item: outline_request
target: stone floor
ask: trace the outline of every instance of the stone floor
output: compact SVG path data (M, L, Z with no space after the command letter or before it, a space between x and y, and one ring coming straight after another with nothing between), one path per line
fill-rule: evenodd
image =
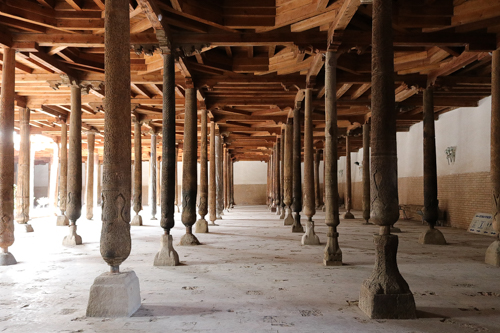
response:
M441 228L450 244L446 246L424 246L417 243L418 235L425 228L418 221L401 221L397 224L403 231L400 235L399 267L415 296L419 320L370 320L357 307L360 285L371 274L374 258L372 235L377 231L377 227L361 225L361 219L342 221L339 230L345 265L341 267L323 267L322 254L326 237L323 212L316 215L317 232L323 244L319 246L300 246L301 234L291 234L291 227L284 227L281 220L262 206L236 207L224 216L217 227L210 227L210 233L197 235L203 245L195 247L175 246L183 266L159 268L152 265L162 232L158 221L149 221L144 213L145 226L131 228L133 242L132 253L121 269L133 269L140 279L142 306L132 318L85 318L85 312L90 288L95 277L108 269L99 253L100 220L89 221L82 219L78 224L78 232L83 238L83 246L65 248L61 244L68 228L55 226L55 218L42 218L31 221L36 232L27 234L17 228L16 241L11 251L19 262L16 266L0 267L0 331L14 332L286 332L500 332L500 269L483 264L485 249L494 240L490 237L470 234L461 229ZM183 232L180 216L176 216L176 225L172 234L177 245Z

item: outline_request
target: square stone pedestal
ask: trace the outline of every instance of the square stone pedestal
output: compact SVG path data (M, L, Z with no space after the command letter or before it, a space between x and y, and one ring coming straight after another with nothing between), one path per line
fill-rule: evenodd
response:
M396 294L373 294L369 289L362 285L360 293L359 308L369 317L373 319L416 319L416 311L414 298L412 293Z
M134 271L128 271L115 274L109 273L103 273L95 279L90 291L90 295L86 315L89 317L129 317L135 313L141 305L140 290L139 281Z

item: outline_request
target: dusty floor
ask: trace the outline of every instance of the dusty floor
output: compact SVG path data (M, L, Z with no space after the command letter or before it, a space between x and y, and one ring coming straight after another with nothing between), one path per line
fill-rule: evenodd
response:
M78 233L83 237L84 245L67 249L60 244L68 228L55 226L55 218L42 218L31 221L36 233L24 234L17 228L16 241L11 251L19 262L16 266L0 267L0 331L15 332L314 332L500 332L500 269L483 264L485 249L494 240L487 236L473 235L461 230L441 228L450 244L446 246L424 246L417 243L418 235L425 228L417 221L401 221L396 224L404 230L400 235L399 268L414 293L419 316L418 320L370 320L356 307L361 282L371 274L374 258L372 236L378 228L361 225L361 220L342 221L339 230L345 265L341 267L323 267L322 254L326 237L323 212L316 215L317 232L323 244L319 246L300 246L301 234L291 234L291 227L284 227L281 220L261 206L235 208L226 214L218 227L210 227L210 234L197 234L203 246L191 247L175 246L183 266L159 268L152 265L162 231L158 222L144 218L145 226L132 228L133 246L132 253L121 269L133 269L140 279L142 306L133 317L116 319L85 317L89 291L95 277L108 269L99 253L100 220L88 221L83 219L78 222ZM176 226L173 232L176 245L184 231L180 216L176 216Z

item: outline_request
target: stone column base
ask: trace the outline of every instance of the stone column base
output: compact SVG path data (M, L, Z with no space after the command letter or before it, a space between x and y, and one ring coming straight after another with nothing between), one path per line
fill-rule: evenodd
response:
M27 223L22 223L24 224L20 224L20 226L24 232L28 233L30 232L34 232L34 230L31 224Z
M418 243L422 244L439 245L446 245L447 243L444 237L444 236L440 230L432 228L431 230L430 228L421 233L421 234L419 238Z
M134 271L128 271L116 274L104 273L96 278L90 290L90 295L86 315L89 317L129 317L135 313L141 306L140 290L139 281Z
M320 245L320 241L318 236L315 234L314 229L314 222L312 221L307 221L306 224L306 231L304 235L302 236L301 243L303 245Z
M63 246L71 246L80 245L82 244L82 240L81 236L77 235L76 231L77 227L76 225L70 225L69 228L69 235L64 237L63 242Z
M294 218L294 219L292 227L292 233L303 233L304 231L303 227L300 222L300 217L299 213L295 213Z
M142 226L143 224L142 217L138 214L134 216L130 224L130 225L135 226Z
M350 212L346 212L343 217L345 219L353 219L355 218L353 214Z
M179 258L177 253L173 247L173 239L171 235L162 235L161 242L161 247L159 252L155 255L154 262L154 266L175 266L179 265Z
M56 225L59 226L68 226L69 224L69 220L66 215L59 215L58 217L57 215Z
M4 252L0 253L0 266L5 266L17 264L17 262L13 255L9 252Z
M284 224L285 226L289 225L293 225L294 220L292 214L291 209L288 207L285 208L285 213Z
M486 252L485 261L485 263L491 265L495 266L500 267L500 240L496 240L489 246Z
M195 224L195 233L207 233L209 232L208 227L208 223L204 218L200 218Z
M339 246L338 242L338 238L339 234L335 232L333 227L330 226L327 235L327 244L324 251L324 257L323 262L324 266L342 266L342 252Z
M192 234L186 234L181 237L181 239L179 245L184 246L200 245L200 243L196 237Z
M393 224L390 229L390 232L393 233L401 233L402 231L399 227L395 227Z
M359 307L367 316L373 319L416 319L416 312L414 298L412 293L396 294L375 294L363 285L360 292Z
M285 207L282 207L280 211L280 219L284 219L286 214L285 211Z
M271 207L270 211L273 213L277 212L276 211L276 207Z

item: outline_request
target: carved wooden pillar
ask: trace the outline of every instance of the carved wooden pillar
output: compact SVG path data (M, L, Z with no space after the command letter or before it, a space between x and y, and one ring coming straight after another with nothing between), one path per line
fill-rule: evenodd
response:
M300 213L302 210L302 195L301 172L301 123L300 108L296 107L293 112L294 116L293 123L293 188L293 200L292 207L294 214L294 222L292 226L292 232L304 232L303 227L300 221Z
M94 182L94 154L95 138L95 134L92 130L87 133L87 148L88 146L86 173L87 173L86 180L86 216L87 220L91 220L93 218Z
M314 176L315 190L316 208L318 209L322 208L323 204L323 200L322 195L323 191L321 190L320 179L320 173L319 175L320 170L321 154L321 150L317 149L315 154L314 157L315 158L314 163Z
M216 147L215 122L213 119L210 124L210 171L209 194L209 218L211 222L211 225L215 225L216 215L216 193L217 189L216 184L216 160L215 151Z
M284 161L285 139L285 130L283 126L281 129L281 134L280 155L280 219L284 219L285 217L285 213L284 194L284 166L285 162Z
M293 172L292 174L293 166L293 129L292 120L288 119L285 126L284 159L284 196L285 212L284 225L293 225L293 219L291 206L293 197Z
M160 216L161 214L161 172L162 156L157 156L156 167L157 172L156 183L156 195L157 201L156 199L157 212L159 208L160 210Z
M30 164L31 160L30 147L31 144L30 139L30 127L29 123L30 119L30 110L27 108L22 108L19 110L20 120L20 147L18 159L18 172L16 194L16 221L23 226L23 230L27 232L33 232L33 228L28 223L29 219L30 205Z
M14 243L14 218L13 214L14 210L14 195L13 191L14 179L14 145L13 141L14 121L15 79L15 50L4 46L3 51L2 86L0 101L0 180L0 217L0 246L1 250L0 255L0 266L12 265L17 263L14 257L7 249Z
M392 0L373 0L372 32L372 93L371 171L373 184L372 189L372 201L374 216L373 221L380 226L380 234L374 236L376 252L376 261L374 271L371 277L363 282L360 294L359 306L370 318L383 319L405 319L416 318L416 312L414 298L406 282L399 272L396 261L398 242L398 236L390 234L390 227L399 219L397 163L396 134L396 120L394 86L394 62L392 16Z
M276 215L281 215L281 202L280 198L281 194L281 186L280 182L281 178L280 171L281 171L280 166L281 144L281 140L278 136L276 143L274 152L275 160L274 170L275 182L275 191L274 195L275 197Z
M275 163L276 156L275 152L276 148L276 144L274 144L272 150L269 163L270 163L270 191L269 189L270 195L270 208L271 212L275 212L276 211L275 198L276 182L275 184L275 167L276 161Z
M500 266L500 223L499 219L500 209L500 49L493 52L492 63L492 82L491 91L492 95L491 110L491 150L490 171L492 187L493 224L494 228L497 233L497 238L488 248L486 252L485 261L488 264L496 266Z
M151 137L151 149L149 165L150 166L149 183L149 205L151 216L151 220L156 220L157 207L157 193L156 189L157 185L157 163L156 165L157 157L156 151L157 143L156 145L157 137L157 133L153 130L150 131Z
M231 156L230 161L230 208L234 208L235 203L234 200L234 162Z
M350 136L348 134L346 137L346 165L345 170L346 175L345 192L346 193L345 198L345 207L346 211L343 218L346 219L354 219L354 215L351 213L352 199L352 190L351 192L352 187L351 164Z
M69 220L65 214L67 205L67 127L66 120L61 121L61 137L60 162L59 187L59 207L61 214L57 218L56 224L59 226L64 226L69 225Z
M105 107L104 138L104 149L103 156L104 160L102 202L102 224L100 248L101 255L110 268L111 273L105 273L96 278L91 289L87 311L87 317L109 317L109 310L117 311L121 309L119 316L130 316L140 307L141 301L138 279L134 271L119 272L119 265L129 257L131 249L130 224L131 200L131 141L130 70L130 33L129 2L125 0L106 0L104 21L105 27L104 40L106 53L105 62L105 77L106 97L104 101Z
M208 175L207 144L207 110L202 108L201 113L201 139L200 162L200 202L198 212L200 219L196 222L195 231L197 233L205 233L209 232L208 227L208 222L204 219L208 212Z
M216 195L216 219L222 219L221 215L223 214L224 203L223 198L223 160L222 143L223 139L220 135L216 135L215 142L215 148L216 180L216 184L217 188Z
M67 203L67 215L70 221L69 230L69 235L64 238L63 245L69 246L82 244L81 236L77 235L76 230L76 221L81 217L82 197L82 169L81 126L81 87L73 83L71 86L71 109L70 122L69 145L68 168Z
M185 114L184 137L183 162L182 193L182 212L181 219L186 228L186 234L181 237L180 245L199 245L199 242L192 232L192 227L196 221L197 176L197 109L196 90L192 87L186 88L185 99Z
M316 212L315 207L314 171L313 131L312 124L312 90L307 87L305 94L305 106L304 129L304 183L303 187L304 199L304 213L308 218L306 225L306 231L302 238L301 243L304 245L316 245L320 244L319 237L315 234L314 227L314 222L312 219Z
M368 122L363 125L363 163L362 161L363 170L363 218L366 222L364 224L368 225L372 223L369 222L371 209L370 208L371 203L370 202L370 155L370 123Z
M271 185L271 176L270 172L271 162L271 156L269 156L269 160L267 162L266 160L267 174L266 190L267 204L268 208L271 209L270 189Z
M177 210L177 213L181 212L180 211L179 189L178 182L178 170L179 150L179 145L180 144L176 143L175 156L176 156L175 161L175 197L174 204Z
M163 83L162 131L162 156L163 162L161 166L161 212L160 225L163 229L164 233L161 238L161 246L159 252L155 255L154 262L154 266L175 266L179 264L179 258L177 253L173 247L173 238L169 231L175 226L175 218L174 220L177 180L177 157L178 149L176 145L175 120L176 113L175 108L175 62L174 55L168 50L163 51L163 62L164 66Z
M138 226L143 226L142 218L139 214L142 209L142 142L141 123L140 119L137 119L138 116L134 117L134 164L133 187L133 209L136 214L132 220L131 225Z
M337 155L338 155L337 142L338 131L337 124L336 87L336 71L337 63L336 52L330 51L326 52L325 71L325 138L324 161L324 179L325 195L324 199L325 213L325 222L328 227L327 242L324 252L323 263L326 266L337 266L342 265L342 252L338 243L338 235L337 228L340 223L339 214L338 198Z
M224 144L223 151L223 205L223 209L227 211L228 205L228 159L227 144Z
M424 220L429 224L429 229L423 232L419 238L419 243L423 244L446 245L446 241L441 231L434 228L438 219L438 196L437 175L436 152L435 136L434 115L433 88L428 86L423 95L423 135L424 181Z

